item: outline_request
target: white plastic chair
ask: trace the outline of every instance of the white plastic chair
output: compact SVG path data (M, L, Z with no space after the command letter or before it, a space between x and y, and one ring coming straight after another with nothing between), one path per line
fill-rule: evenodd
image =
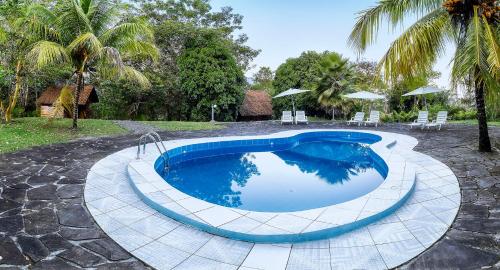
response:
M377 127L380 122L380 115L379 111L371 111L370 114L369 118L364 122L365 126L368 124L374 124L376 128Z
M428 122L428 111L419 111L418 117L413 123L409 124L410 128L413 128L413 126L417 126L421 127L422 130Z
M281 120L281 124L293 124L294 121L292 116L292 112L290 111L283 111L282 114Z
M448 112L446 111L439 111L437 115L435 121L434 119L431 123L427 123L425 126L429 129L431 127L435 127L439 130L440 130L442 126L446 124L447 120L447 116Z
M308 124L308 120L307 116L306 116L304 111L296 111L296 113L295 120L296 124L300 124L303 123Z
M350 119L352 120L347 121L347 124L350 125L352 123L357 123L359 127L360 126L362 122L363 124L364 118L365 113L363 112L357 112L353 118Z

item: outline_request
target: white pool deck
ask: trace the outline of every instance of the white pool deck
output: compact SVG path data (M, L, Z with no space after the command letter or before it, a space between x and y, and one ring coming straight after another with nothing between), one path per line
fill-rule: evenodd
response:
M222 212L216 206L198 202L183 193L149 181L161 177L152 173L140 173L158 157L157 151L150 146L145 156L138 163L135 159L137 148L133 147L117 152L96 163L89 172L85 188L85 201L90 212L100 227L122 247L147 264L158 269L355 269L383 269L396 267L418 255L444 235L456 216L460 202L460 190L456 177L446 165L428 156L411 150L418 142L410 136L382 132L357 130L381 135L384 141L373 149L387 161L393 156L402 164L409 163L416 173L415 187L408 200L391 215L360 228L331 238L290 244L286 243L270 244L239 241L208 233L174 220L151 208L141 200L131 185L127 170L134 169L144 182L136 182L148 196L166 205L185 200L178 209L187 216L215 227L222 226L235 230L244 229L248 232L270 234L295 233L318 230L358 219L384 209L396 199L393 186L384 191L373 190L361 207L350 208L358 213L355 218L343 208L327 208L298 215L291 213L254 214L236 209ZM167 142L167 148L199 142L255 138L246 137L202 138ZM338 221L340 215L326 214L334 210L344 213L349 217ZM398 199L404 191L408 192L408 182L405 188L398 188ZM291 131L287 133L278 133L271 136L281 136L300 131ZM385 146L395 141L390 150Z

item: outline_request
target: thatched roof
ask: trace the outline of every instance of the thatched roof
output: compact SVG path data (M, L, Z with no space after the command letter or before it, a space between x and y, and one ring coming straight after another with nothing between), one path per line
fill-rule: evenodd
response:
M58 86L51 86L46 89L37 100L37 103L41 105L51 105L57 100L64 85ZM79 100L79 105L85 105L89 102L98 102L97 94L93 85L86 85L80 95ZM74 93L76 89L76 85L70 85Z
M244 117L253 116L251 117L260 116L271 116L273 112L272 109L272 103L270 95L266 91L260 90L250 90L245 93L245 97L242 105L240 108L240 115Z

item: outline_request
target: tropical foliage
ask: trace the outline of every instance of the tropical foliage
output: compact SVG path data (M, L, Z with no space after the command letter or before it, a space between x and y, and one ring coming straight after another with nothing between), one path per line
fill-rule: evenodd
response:
M52 40L57 38L57 34L48 26L55 19L44 6L35 4L25 5L20 4L16 1L6 1L0 9L0 49L1 64L10 68L12 72L14 83L14 90L8 94L5 102L0 96L0 116L3 122L9 123L12 119L12 115L18 101L24 79L28 73L33 72L33 70L27 61L29 59L28 52L34 44L42 40Z
M367 47L375 42L379 30L382 23L387 20L395 27L400 25L408 16L424 14L399 37L393 42L379 64L379 68L385 79L390 82L395 81L400 76L414 76L429 69L444 52L447 44L451 43L455 44L456 48L452 66L452 81L455 86L466 83L474 88L479 128L479 151L491 151L491 147L486 120L485 96L490 97L489 103L499 102L491 99L498 96L500 67L499 30L500 15L497 0L417 0L413 1L399 0L382 0L374 7L364 11L360 15L350 37L350 45L360 52L364 51Z
M64 0L58 2L55 9L53 23L48 26L57 30L57 41L42 40L35 43L28 54L28 56L36 67L41 68L53 63L69 63L72 67L76 76L76 82L77 88L75 92L73 106L73 128L77 128L78 110L78 100L85 84L85 75L95 74L102 78L125 78L145 88L150 86L149 80L139 71L129 64L134 60L141 59L147 59L154 62L159 56L156 48L153 44L153 33L145 22L138 20L131 20L125 21L119 18L118 5L112 0Z
M189 120L205 121L210 119L211 105L217 105L219 120L228 121L233 121L237 119L238 107L241 103L244 95L243 88L246 84L244 75L242 71L238 66L236 59L228 48L227 41L219 36L218 33L209 30L201 36L189 40L184 52L178 59L180 89L186 94L187 100L187 110L184 114L189 115Z

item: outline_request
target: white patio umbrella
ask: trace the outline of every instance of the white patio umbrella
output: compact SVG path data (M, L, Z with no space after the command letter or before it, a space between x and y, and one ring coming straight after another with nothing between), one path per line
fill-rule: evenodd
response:
M381 95L366 91L361 91L353 93L344 95L342 96L344 97L354 99L358 99L374 101L375 100L385 99L386 97L383 95ZM370 105L370 110L371 108L371 103Z
M426 94L437 93L446 91L445 89L441 89L433 86L425 86L427 87L422 87L410 92L403 95L401 96L412 96L423 95L423 98L426 109L427 109L426 97L425 96Z
M311 91L312 90L308 90L296 89L291 88L273 97L273 98L277 98L287 96L291 96L293 112L294 117L295 115L295 110L294 95Z

